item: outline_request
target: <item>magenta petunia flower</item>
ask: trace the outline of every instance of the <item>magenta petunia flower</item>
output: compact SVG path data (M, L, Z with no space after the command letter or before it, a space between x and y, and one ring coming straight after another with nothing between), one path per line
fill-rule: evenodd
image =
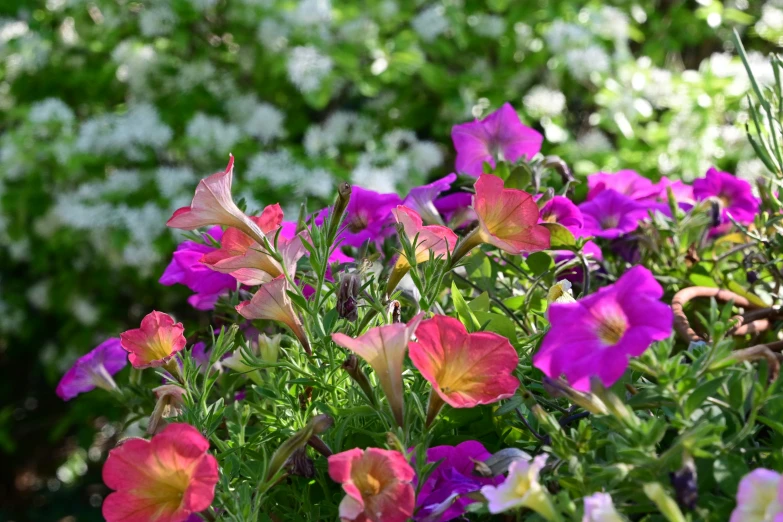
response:
M667 178L662 178L656 185L660 192L655 200L665 203L668 203L668 189L671 189L675 200L683 210L689 210L695 203L694 188L679 180L672 181Z
M632 170L621 170L614 174L601 172L587 176L588 191L587 200L592 200L602 192L606 190L613 190L630 198L638 201L642 200L653 199L660 194L660 187L655 186L652 181L640 175Z
M434 201L434 205L437 210L444 220L447 223L453 228L459 228L468 224L476 220L476 215L471 207L472 203L472 194L465 192L456 193L441 197Z
M103 469L103 479L106 485L114 491L105 498L102 508L102 514L107 522L184 522L190 515L207 509L213 501L215 486L219 478L217 460L208 453L210 442L193 426L181 423L174 423L167 426L150 440L138 439L128 439L110 451Z
M529 160L540 151L544 136L536 131L522 124L517 113L508 102L484 119L453 126L452 137L457 154L456 171L478 176L483 173L483 163L488 163L494 167L497 161L515 162L524 157Z
M557 378L563 375L576 390L586 391L590 390L590 377L597 376L606 387L614 384L626 371L629 357L639 356L655 341L666 339L672 332L673 315L669 306L660 301L664 291L650 271L642 266L636 266L621 276L615 284L606 286L574 303L552 303L547 312L551 327L545 336L541 348L533 358L534 365L550 378Z
M737 495L737 505L731 515L730 522L783 522L783 478L780 473L768 469L760 468L752 471L743 477L739 484Z
M339 506L339 517L342 522L406 522L413 514L415 503L415 492L411 483L416 473L400 452L375 448L363 450L357 448L333 455L328 458L329 475L335 482L340 483L346 494Z
M195 308L201 310L208 310L212 309L219 296L224 294L229 290L235 289L237 282L231 275L215 272L200 262L202 256L218 250L212 246L191 241L185 241L178 246L171 261L158 281L163 285L170 286L176 284L183 284L196 293L187 300ZM207 235L216 241L220 241L223 236L223 231L219 225L209 229L204 235L206 240Z
M738 222L744 224L751 224L759 210L759 200L753 195L751 185L746 181L738 178L728 173L718 171L713 167L708 170L704 178L694 180L693 184L694 196L699 201L713 198L720 202L722 211L722 218L724 223L730 223L729 214Z
M105 341L77 360L74 364L63 376L56 389L57 395L62 399L67 401L82 393L90 391L97 387L110 391L118 388L112 377L126 366L128 362L128 354L122 349L119 338L110 338Z
M464 441L456 446L440 446L432 447L427 450L427 462L431 463L441 461L420 489L417 499L417 510L415 520L426 520L437 513L441 513L437 520L444 522L452 520L462 515L468 505L478 501L466 494L478 491L485 485L497 486L503 482L504 477L484 478L473 473L475 462L487 460L491 455L479 441Z
M648 212L646 206L612 189L608 189L601 192L593 199L579 205L584 221L584 234L598 237L612 239L633 231L638 227L640 221L648 217Z
M338 235L342 245L360 247L369 241L380 241L384 238L394 233L393 221L391 210L402 202L397 194L383 194L354 186L342 225L341 231Z
M567 228L573 233L584 227L584 221L582 213L576 205L568 198L561 196L555 196L546 202L540 210L539 219L539 223L557 223Z
M443 225L444 223L434 203L435 200L441 193L450 189L451 185L457 178L456 174L452 173L444 177L429 184L412 188L401 204L411 209L421 216L424 221L429 224Z

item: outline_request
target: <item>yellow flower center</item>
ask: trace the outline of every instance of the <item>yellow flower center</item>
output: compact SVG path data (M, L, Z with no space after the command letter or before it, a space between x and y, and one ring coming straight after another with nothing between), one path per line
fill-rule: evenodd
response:
M602 229L609 229L616 228L619 223L619 216L615 215L609 215L602 218L600 222Z
M612 314L606 316L599 321L597 327L597 334L600 339L605 345L610 346L617 344L622 338L628 327L627 319L622 314Z

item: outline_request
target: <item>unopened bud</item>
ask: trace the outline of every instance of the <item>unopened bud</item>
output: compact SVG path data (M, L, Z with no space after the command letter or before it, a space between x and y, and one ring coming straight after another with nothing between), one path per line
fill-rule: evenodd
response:
M329 222L329 232L328 236L330 239L334 239L342 219L351 197L352 190L351 185L346 182L342 182L337 189L338 194L333 208L331 214Z
M285 466L291 475L301 476L307 478L313 478L315 475L315 467L313 462L307 455L305 447L296 450L291 456Z
M259 334L258 339L258 344L259 356L264 362L271 363L276 363L278 359L282 337L282 334L277 334L270 337L264 334Z
M643 485L643 490L646 495L650 499L669 522L685 522L685 518L679 508L677 504L669 495L660 483L648 483Z
M528 453L516 448L504 448L483 461L478 461L474 460L474 474L484 477L495 477L506 473L511 463L518 460L524 460L529 461L533 459Z
M687 456L684 460L683 465L680 469L671 474L671 483L675 491L675 494L678 504L685 509L691 511L695 509L698 499L697 473L693 459Z
M346 359L342 366L354 381L360 388L370 403L374 406L376 406L375 399L371 385L366 375L359 366L358 358L355 355L351 354Z
M603 415L608 413L606 406L596 397L591 394L581 392L574 389L561 379L552 379L544 376L543 381L543 386L549 395L556 398L561 397L566 398L573 403L595 414Z
M389 314L391 318L391 323L402 323L401 312L401 303L397 300L392 300L389 306Z
M354 323L358 318L358 298L361 287L361 277L358 272L344 273L341 278L337 294L337 306L338 316Z
M148 422L147 433L154 434L158 432L161 425L162 420L169 417L175 416L180 414L184 405L183 395L185 391L182 387L172 384L168 384L157 387L152 390L155 394L157 398L157 402Z
M320 414L310 419L306 426L297 432L282 444L274 453L271 458L267 471L266 480L271 480L283 467L295 452L308 444L309 439L315 435L325 432L333 423L333 419L325 414Z

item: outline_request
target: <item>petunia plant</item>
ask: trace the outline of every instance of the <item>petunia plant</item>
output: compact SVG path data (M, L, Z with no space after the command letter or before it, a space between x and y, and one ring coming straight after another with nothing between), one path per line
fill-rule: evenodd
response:
M304 202L297 216L286 215L277 203L257 210L235 202L231 180L241 174L241 157L197 185L191 205L175 211L167 225L195 231L176 251L160 283L186 285L208 312L200 323L179 322L169 314L152 310L139 326L101 344L64 376L58 391L63 399L106 390L127 410L128 423L150 434L121 439L104 466L104 479L112 491L101 508L107 520L183 522L191 517L212 521L327 520L387 522L509 519L550 521L695 520L775 520L783 515L781 489L783 393L780 388L781 271L775 263L783 247L778 232L781 207L770 181L759 181L757 194L749 183L713 168L691 185L666 179L654 183L631 170L594 173L581 188L562 159L540 156L544 136L525 125L509 103L485 118L454 126L455 173L402 196L341 183L330 207L313 209ZM124 377L125 351L133 369Z

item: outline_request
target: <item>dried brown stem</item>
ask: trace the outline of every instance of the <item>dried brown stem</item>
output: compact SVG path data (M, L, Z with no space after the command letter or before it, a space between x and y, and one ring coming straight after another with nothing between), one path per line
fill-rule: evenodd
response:
M759 307L755 305L742 296L728 290L705 287L696 286L683 289L676 293L672 301L672 310L674 314L674 327L676 331L682 338L688 342L694 342L704 340L691 327L684 312L684 305L691 300L699 297L714 298L724 302L733 301L736 306L740 306L745 308L758 309Z

